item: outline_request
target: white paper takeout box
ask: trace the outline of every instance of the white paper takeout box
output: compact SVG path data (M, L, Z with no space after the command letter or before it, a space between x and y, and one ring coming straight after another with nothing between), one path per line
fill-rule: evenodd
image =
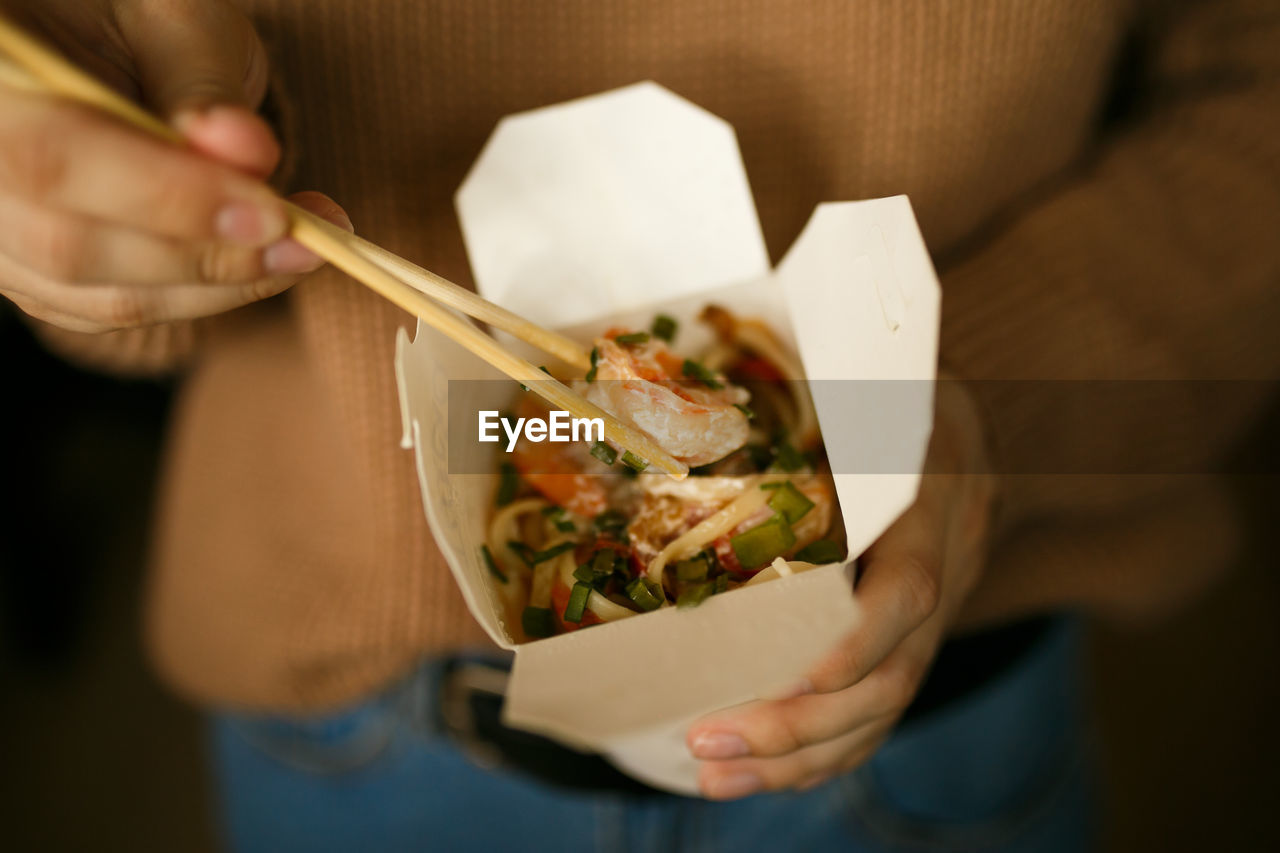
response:
M455 199L478 288L486 297L548 327L565 329L586 339L613 322L644 328L659 309L682 321L678 351L696 342L698 309L716 301L743 315L759 315L796 344L810 380L931 380L935 373L940 290L906 197L820 205L779 266L772 272L734 134L729 124L651 82L505 118L501 121ZM598 751L638 779L679 793L696 793L696 765L683 743L687 724L710 711L776 693L796 683L841 637L858 628L860 617L847 566L835 564L712 598L695 609L673 608L517 646L504 626L504 610L478 553L492 509L495 476L448 473L448 380L502 378L495 370L421 323L413 342L400 330L396 358L406 446L414 448L427 519L473 614L498 645L516 650L504 715L508 724L542 733L576 747ZM932 384L903 381L891 414L850 404L850 394L814 392L815 404L833 471L851 557L860 553L914 501L932 422ZM857 461L887 442L911 448L905 473L862 473ZM480 407L503 409L517 390L514 383L469 383L497 396Z

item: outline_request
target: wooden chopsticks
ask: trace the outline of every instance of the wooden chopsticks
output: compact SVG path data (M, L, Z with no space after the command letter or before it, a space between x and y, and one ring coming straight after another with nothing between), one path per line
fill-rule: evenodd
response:
M651 438L588 401L525 360L506 351L491 337L441 304L501 329L573 366L587 370L590 357L580 344L531 322L415 264L331 224L300 207L284 201L292 238L359 282L441 332L509 377L529 387L552 405L580 418L601 418L606 438L677 479L685 478L689 468L660 447ZM89 76L0 15L0 50L11 62L0 61L0 83L44 91L97 108L172 144L186 144L175 129Z

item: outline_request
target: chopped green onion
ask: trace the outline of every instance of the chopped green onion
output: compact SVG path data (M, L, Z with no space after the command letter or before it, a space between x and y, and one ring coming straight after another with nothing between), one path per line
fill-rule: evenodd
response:
M535 565L534 557L536 553L531 547L524 543L517 540L508 540L507 545L525 564L531 568Z
M646 332L636 332L632 333L628 333L615 336L614 340L619 344L627 345L634 344L642 344L648 342L650 338L650 334Z
M838 562L844 557L844 550L837 543L830 540L817 540L805 546L795 556L796 560L820 565Z
M566 622L579 623L583 617L588 599L592 591L592 587L585 583L580 582L574 584L564 611L563 617Z
M815 504L801 492L789 481L783 481L768 501L770 507L785 518L788 524L794 525L798 520L812 510Z
M721 574L714 579L714 584L715 586L714 593L719 594L727 591L729 579L727 575Z
M788 472L797 471L806 466L806 461L801 453L783 439L776 447L774 463L778 469Z
M649 466L649 462L638 457L628 450L623 453L622 458L622 462L629 468L637 472L642 472Z
M546 507L541 510L541 514L551 519L558 531L566 533L573 532L577 529L574 522L564 517L566 511L561 507L555 505Z
M714 581L706 581L686 588L678 597L676 604L678 608L696 607L716 592Z
M699 363L690 359L685 359L682 366L683 376L703 382L709 389L718 390L723 388L724 384L718 380L715 373Z
M626 585L625 592L629 599L644 611L656 610L662 605L664 598L662 589L642 575L634 579Z
M527 606L522 613L522 627L526 635L537 638L548 637L555 634L555 623L552 611L548 608Z
M515 498L520 486L518 471L513 464L505 462L500 465L499 471L500 477L499 484L495 500L497 507L505 506L511 503Z
M678 324L676 320L668 315L662 314L658 314L654 320L651 329L653 335L669 343L673 341L678 328Z
M708 568L706 560L700 556L694 558L678 561L675 565L677 579L682 582L700 582L706 579Z
M591 562L590 567L593 573L597 576L607 576L615 571L617 562L617 552L610 548L601 548L594 555Z
M480 549L483 561L489 572L503 584L509 583L507 575L500 570L486 545L482 545Z
M594 520L594 524L597 529L603 532L615 532L626 527L628 522L627 517L620 511L616 509L608 509L596 516Z
M601 578L595 573L590 564L582 564L575 569L573 576L576 580L586 583L593 584Z
M743 569L750 570L763 566L784 553L795 544L795 535L787 521L780 514L765 522L738 535L731 537L730 544Z
M599 357L599 347L593 347L590 354L590 368L586 374L585 378L586 382L591 383L596 380L597 370L597 365Z
M535 565L554 558L568 551L573 550L577 544L571 541L566 541L553 546L547 549L536 552L532 555L532 564Z
M754 419L755 415L754 411L746 405L735 403L734 407L741 411L748 420Z
M598 441L593 444L590 452L592 456L607 465L613 465L617 458L617 451L611 446L602 441Z

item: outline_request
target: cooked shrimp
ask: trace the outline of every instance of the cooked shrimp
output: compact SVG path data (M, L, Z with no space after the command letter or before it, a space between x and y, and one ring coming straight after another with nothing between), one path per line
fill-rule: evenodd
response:
M672 354L660 340L652 339L641 344L620 344L610 336L596 341L598 355L595 381L577 383L577 390L593 403L642 430L676 458L692 466L704 465L722 458L745 444L749 435L748 417L739 407L750 399L747 390L713 379L717 387L682 378L682 360Z

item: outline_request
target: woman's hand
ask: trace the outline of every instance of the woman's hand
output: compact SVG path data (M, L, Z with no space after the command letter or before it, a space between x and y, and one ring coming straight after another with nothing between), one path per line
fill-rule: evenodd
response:
M15 21L60 47L72 60L171 122L189 141L185 150L149 137L105 115L58 98L0 87L0 292L32 316L73 331L98 332L212 315L273 295L320 265L319 259L285 236L287 225L283 205L261 181L276 168L281 150L270 129L254 112L266 93L268 62L250 22L229 3L211 0L9 0L0 6ZM291 200L338 225L351 228L343 210L319 193L302 193Z
M810 787L864 763L887 737L913 699L957 613L981 573L994 483L986 472L983 438L975 408L956 382L938 383L938 415L917 502L863 555L856 589L866 621L813 669L794 697L749 703L705 717L691 726L686 739L693 755L704 761L698 778L705 796L727 800L763 791Z

